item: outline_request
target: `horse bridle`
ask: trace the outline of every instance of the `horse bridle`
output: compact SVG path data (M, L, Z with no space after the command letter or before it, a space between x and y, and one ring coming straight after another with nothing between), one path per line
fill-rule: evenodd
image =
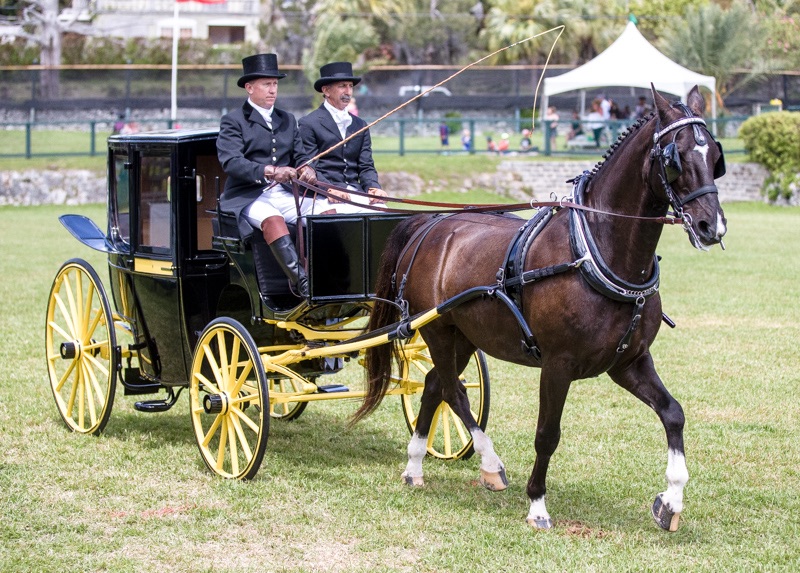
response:
M659 117L653 139L654 146L651 152L651 158L656 160L659 170L659 176L668 201L674 210L676 217L683 219L685 231L693 234L690 215L684 212L684 206L690 202L704 195L712 193L717 194L718 190L716 184L704 185L693 191L684 198L680 198L672 187L672 183L678 179L682 172L682 166L676 140L679 131L688 126L692 126L694 138L697 145L707 145L707 140L700 126L702 126L717 146L720 156L714 166L713 178L717 179L725 174L726 170L722 145L708 131L707 125L704 119L694 116L685 104L679 102L673 105L680 108L686 116L661 129ZM662 148L660 142L661 138L670 132L674 132L672 141Z

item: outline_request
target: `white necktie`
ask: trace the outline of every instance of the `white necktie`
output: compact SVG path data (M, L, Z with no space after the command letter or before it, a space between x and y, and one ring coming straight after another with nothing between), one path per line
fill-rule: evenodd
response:
M349 113L345 110L337 110L333 115L334 121L335 121L339 129L342 138L345 138L347 128L349 127L352 122L352 118Z

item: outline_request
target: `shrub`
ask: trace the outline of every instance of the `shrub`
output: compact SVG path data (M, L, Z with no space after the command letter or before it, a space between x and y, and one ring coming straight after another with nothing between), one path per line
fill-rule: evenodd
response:
M774 112L751 117L742 124L739 134L752 160L764 166L771 173L765 182L763 191L771 201L781 198L790 199L797 191L800 172L800 113L788 112Z

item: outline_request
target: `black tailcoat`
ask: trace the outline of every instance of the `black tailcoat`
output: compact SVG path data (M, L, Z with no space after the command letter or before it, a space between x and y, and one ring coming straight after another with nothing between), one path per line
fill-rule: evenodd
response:
M370 188L380 188L377 172L373 162L369 129L360 134L341 146L320 158L314 166L318 179L344 187L351 184L357 189L365 192ZM323 105L299 120L299 129L307 154L312 157L330 148L343 140L333 117ZM347 137L367 125L364 120L351 114L352 122L345 132Z
M253 231L252 226L241 215L242 211L259 196L268 183L264 175L264 168L268 165L297 167L308 162L311 156L306 155L294 115L274 107L272 115L272 130L268 126L262 115L246 101L241 109L234 110L222 117L217 142L218 158L227 176L224 190L221 196L222 210L235 212L241 237L248 237ZM291 186L283 185L290 193Z

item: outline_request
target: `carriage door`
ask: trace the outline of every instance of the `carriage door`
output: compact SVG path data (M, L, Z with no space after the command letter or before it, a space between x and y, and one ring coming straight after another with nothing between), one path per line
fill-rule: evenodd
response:
M158 147L148 143L147 147L134 150L134 164L136 168L136 189L133 208L136 230L134 244L134 260L132 277L136 299L148 331L148 337L156 350L154 369L160 381L167 384L186 381L183 351L184 336L181 327L177 269L175 253L175 207L174 202L176 181L172 169L174 148L170 146Z

